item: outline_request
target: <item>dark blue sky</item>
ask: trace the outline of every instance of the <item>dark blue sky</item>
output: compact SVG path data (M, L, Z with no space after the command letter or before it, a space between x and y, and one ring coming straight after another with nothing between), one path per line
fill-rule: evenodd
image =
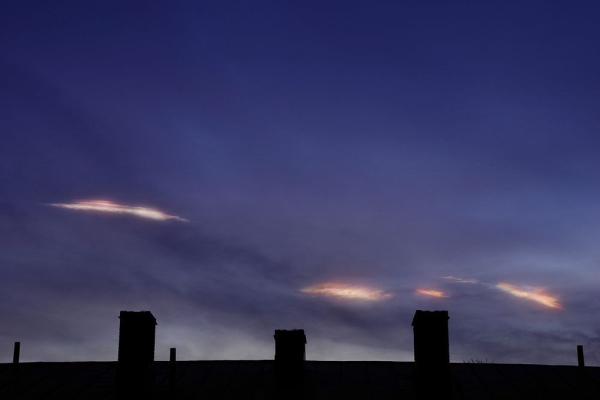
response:
M1 2L0 11L0 272L0 362L10 360L12 341L23 341L23 360L115 360L119 310L151 310L158 319L157 359L167 359L168 347L177 347L183 359L272 358L274 328L305 328L308 337L307 358L412 360L411 318L416 309L449 309L452 361L485 357L500 362L575 364L575 346L583 343L588 363L600 364L600 272L600 51L600 4L596 1L543 1L322 2L318 1L119 1ZM102 199L129 206L145 206L188 219L159 221L121 215L62 209L49 204ZM379 302L306 294L301 289L327 282L368 286L394 295ZM540 290L559 299L563 309L552 309L497 288L506 282L530 294ZM435 298L414 293L418 288L442 291L449 297ZM450 280L444 275L479 281L471 285Z

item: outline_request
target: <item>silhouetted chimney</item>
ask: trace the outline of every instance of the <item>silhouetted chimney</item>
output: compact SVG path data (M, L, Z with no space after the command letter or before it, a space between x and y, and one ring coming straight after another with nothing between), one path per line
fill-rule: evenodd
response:
M303 369L305 358L305 351L306 337L303 329L295 329L293 330L275 330L275 334L274 336L276 344L275 355L275 363L277 368L281 368L300 371Z
M304 384L304 373L305 351L306 337L303 329L296 329L294 330L275 330L274 338L276 343L275 356L275 368L276 394L277 398L296 399L303 398Z
M120 317L117 381L120 386L138 386L144 384L147 380L151 378L154 359L156 320L152 313L148 311L132 312L134 311L120 311Z
M426 398L447 399L451 397L451 386L449 356L448 322L449 318L447 311L427 311L417 310L413 319L415 370L416 386L419 398Z

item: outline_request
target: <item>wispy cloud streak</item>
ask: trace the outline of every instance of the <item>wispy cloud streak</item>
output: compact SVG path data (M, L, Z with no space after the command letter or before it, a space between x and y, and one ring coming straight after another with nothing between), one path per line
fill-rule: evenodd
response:
M543 288L527 286L519 286L503 282L501 282L494 284L487 283L472 279L464 279L451 276L445 276L440 278L459 283L465 283L478 284L493 289L499 289L514 296L536 302L550 308L558 309L562 310L563 308L558 299L554 296L546 292Z
M49 205L56 207L84 211L92 211L133 215L142 218L157 220L167 220L172 219L186 222L189 220L174 215L170 215L158 210L150 208L135 206L120 205L106 200L91 200L87 201L80 201L73 203L52 203Z
M450 280L460 283L474 284L479 282L478 281L474 279L464 279L452 276L445 276L441 278L444 279Z
M538 303L550 308L559 309L563 309L557 298L552 296L548 294L541 288L534 288L520 287L510 284L500 282L495 287L501 290L511 294L517 297L527 299Z
M433 297L442 298L448 298L449 296L444 293L440 291L428 289L416 289L415 292L417 294Z
M329 282L324 283L301 289L301 292L310 294L330 296L348 299L357 299L373 301L379 301L391 298L393 295L390 293L386 293L380 290L358 285Z

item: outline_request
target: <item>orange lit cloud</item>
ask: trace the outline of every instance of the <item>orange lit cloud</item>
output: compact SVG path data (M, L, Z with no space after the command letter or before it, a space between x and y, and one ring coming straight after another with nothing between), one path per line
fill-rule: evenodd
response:
M495 287L508 293L512 294L514 296L527 299L538 303L550 308L559 309L563 309L562 305L558 301L558 299L548 294L541 288L525 288L506 283L498 283Z
M327 282L321 284L301 289L301 292L311 294L331 296L349 299L358 299L374 301L378 301L391 298L392 294L382 292L384 291L362 286L340 283Z
M182 221L187 221L186 219L176 216L166 214L158 210L144 207L138 207L122 205L105 200L91 200L87 201L80 201L73 203L52 203L51 206L75 210L92 211L134 215L138 217L159 220L165 220L172 219Z
M473 279L465 279L459 278L452 276L444 276L446 277L442 277L442 279L452 280L453 281L461 283L468 283L473 284L478 283L478 281Z
M433 297L441 298L445 298L449 297L449 296L440 291L433 290L427 289L417 289L416 288L415 293Z

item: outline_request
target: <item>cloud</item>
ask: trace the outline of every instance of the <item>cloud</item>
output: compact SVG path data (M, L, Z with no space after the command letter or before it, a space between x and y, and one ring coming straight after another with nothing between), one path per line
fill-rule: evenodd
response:
M157 220L166 220L173 219L186 222L189 220L173 215L169 215L155 209L145 207L121 205L105 200L91 200L87 201L80 201L73 203L52 203L49 205L56 207L76 210L91 211L124 214L130 214L138 217Z
M440 291L433 290L427 289L416 289L415 292L416 294L420 294L433 297L442 298L448 298L449 296L444 293Z
M474 279L464 279L452 276L445 276L441 278L444 279L445 279L460 283L464 283L473 284L478 283L478 281Z
M300 290L304 293L331 296L349 299L357 299L373 301L378 301L388 299L394 296L390 293L385 293L381 290L371 288L362 286L340 283L326 282Z
M538 303L550 308L558 309L562 310L563 306L559 302L557 298L551 295L546 293L542 288L536 288L520 287L510 284L500 282L495 287L501 290L511 294L517 297L527 299Z
M551 308L563 310L563 307L555 296L548 294L542 287L519 286L502 282L495 284L484 283L473 279L464 279L451 276L445 276L441 278L454 282L463 283L478 284L493 289L499 289L514 296L530 300Z

